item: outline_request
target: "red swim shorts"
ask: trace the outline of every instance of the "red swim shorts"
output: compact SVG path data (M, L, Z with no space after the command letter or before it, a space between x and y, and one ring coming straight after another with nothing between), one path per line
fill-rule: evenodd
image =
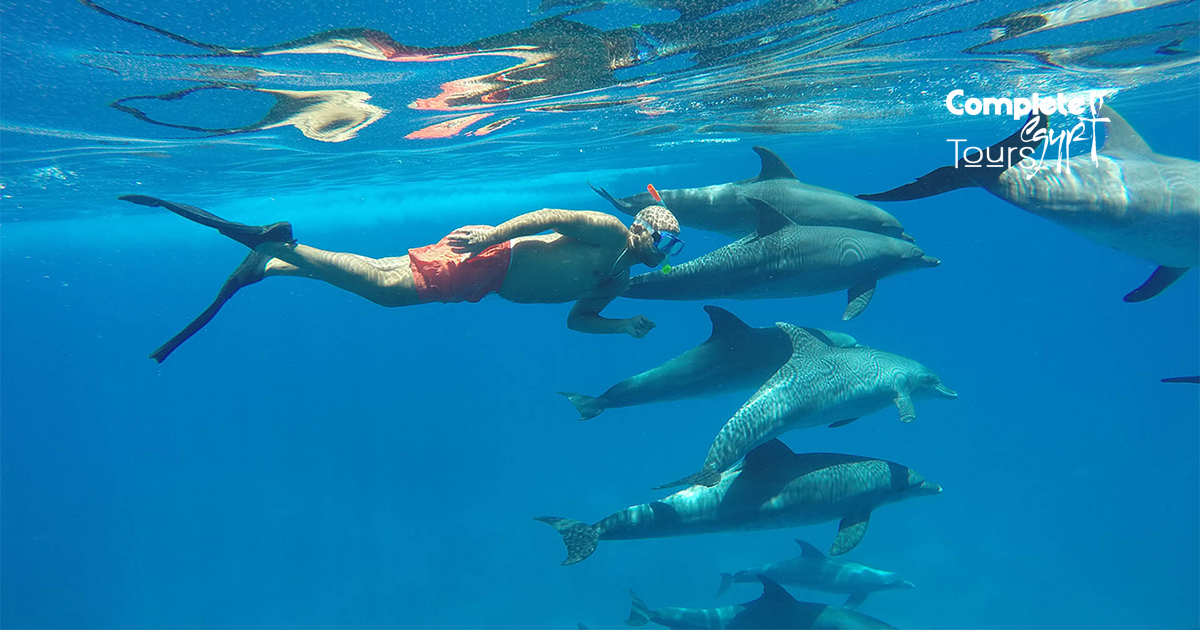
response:
M419 248L409 250L410 264L418 295L422 302L477 302L490 293L499 290L508 271L511 257L511 243L507 241L490 247L472 256L454 252L444 238L438 243Z

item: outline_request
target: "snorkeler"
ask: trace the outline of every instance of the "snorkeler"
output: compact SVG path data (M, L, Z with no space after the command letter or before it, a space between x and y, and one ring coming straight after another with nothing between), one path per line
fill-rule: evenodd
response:
M405 306L431 302L477 302L492 292L516 303L575 303L566 321L569 329L592 334L624 333L641 339L656 325L642 314L628 319L608 319L599 313L629 285L629 269L639 262L653 268L682 250L678 221L667 208L657 204L640 210L629 229L616 217L601 212L545 209L524 214L496 226L465 226L434 244L409 250L406 256L375 259L355 254L325 251L295 242L289 222L255 226L227 221L198 208L141 195L125 195L119 199L142 205L165 208L194 222L211 227L253 250L229 277L210 306L189 325L149 356L161 363L175 349L204 326L239 289L271 276L297 276L321 280L387 307Z

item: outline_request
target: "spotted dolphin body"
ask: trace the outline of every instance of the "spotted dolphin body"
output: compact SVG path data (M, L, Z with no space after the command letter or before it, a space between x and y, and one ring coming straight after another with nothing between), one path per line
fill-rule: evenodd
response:
M1099 118L1107 118L1105 144L1093 163L1091 153L1071 157L1060 173L1050 163L1040 168L1038 160L1026 159L1002 171L995 168L958 168L962 163L937 169L912 183L882 193L859 196L874 201L901 201L922 198L965 187L978 186L1029 212L1059 224L1094 241L1159 265L1144 284L1124 297L1127 302L1143 301L1157 295L1193 267L1200 266L1200 162L1154 153L1136 131L1109 106L1100 107ZM1035 132L1049 123L1039 116L1020 131L989 149L1036 147L1042 140Z
M787 323L777 323L792 338L793 357L749 399L719 431L699 472L658 487L665 488L688 484L714 485L720 482L722 474L753 449L789 431L827 424L833 428L843 426L863 416L890 406L898 407L902 422L915 421L913 397L939 395L953 399L957 394L943 384L938 376L920 363L902 356L871 348L834 348L823 343L805 331Z
M638 299L679 300L782 298L817 295L845 290L848 294L848 305L843 315L844 320L853 319L865 309L873 296L878 280L912 270L935 267L940 263L911 242L871 232L841 227L797 225L765 201L750 199L759 208L759 224L755 233L700 257L674 267L669 275L653 272L634 277L622 297Z
M607 409L690 398L719 395L728 392L757 389L792 356L791 341L779 327L752 328L728 311L708 304L704 308L712 322L712 334L705 342L659 366L618 383L597 397L561 391L576 407L582 420L593 418ZM812 328L805 328L824 343L845 347L858 346L857 341L851 335Z
M758 582L760 576L766 576L782 584L791 585L834 593L842 593L850 595L844 606L853 608L861 604L870 593L885 590L913 588L913 584L892 572L876 569L857 563L831 559L809 543L797 539L802 551L800 555L790 559L749 568L732 574L722 572L720 589L717 594L721 595L734 583Z
M874 205L852 196L800 182L781 158L766 148L757 146L752 149L759 155L762 164L760 174L752 179L697 188L659 190L663 204L668 207L684 227L717 232L736 239L753 233L758 226L758 210L748 199L760 199L769 203L797 224L845 227L903 238L903 228L895 217ZM644 207L659 203L646 192L617 200L602 188L592 188L619 210L633 217Z
M575 564L591 556L600 540L646 539L723 532L772 529L817 524L841 519L840 528L830 553L839 554L852 549L864 537L872 510L881 506L913 497L938 494L943 490L909 468L892 462L849 455L820 453L795 454L779 440L771 440L747 454L743 463L724 472L715 486L693 486L656 501L620 510L591 525L565 518L543 516L536 519L551 525L562 535L568 553L563 565Z
M854 611L813 603L797 601L778 583L765 575L754 578L762 583L764 591L760 598L753 601L726 607L701 609L671 608L652 610L631 590L631 611L626 623L631 626L642 626L649 622L674 629L725 629L748 628L797 629L885 629L893 627L881 621Z

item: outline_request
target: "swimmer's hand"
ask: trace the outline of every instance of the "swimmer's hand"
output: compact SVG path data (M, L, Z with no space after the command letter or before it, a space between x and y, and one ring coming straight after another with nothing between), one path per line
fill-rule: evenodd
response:
M657 325L648 318L642 315L637 316L624 320L624 332L635 338L639 339L644 337Z
M480 226L470 226L457 229L445 238L446 242L455 253L474 255L498 242L491 236L495 228Z

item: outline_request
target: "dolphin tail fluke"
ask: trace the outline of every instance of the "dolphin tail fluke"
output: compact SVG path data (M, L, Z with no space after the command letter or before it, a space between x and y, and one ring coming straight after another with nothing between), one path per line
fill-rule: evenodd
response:
M627 203L615 198L602 187L597 187L588 182L588 186L592 188L596 193L611 204L617 209L628 214L636 214L632 204Z
M563 566L575 564L588 558L595 550L599 541L599 533L596 527L581 522L558 517L542 516L534 519L548 524L555 528L562 536L567 549L567 558L561 563Z
M631 601L631 610L628 618L625 623L631 626L642 626L649 622L651 611L642 599L631 589L630 591Z
M728 590L734 582L734 575L729 573L720 573L721 582L717 594L718 597L728 591Z
M861 592L857 593L854 593L850 595L843 605L844 608L852 609L856 608L863 603L869 594L866 592Z
M937 169L923 176L919 177L916 181L881 193L856 195L859 198L870 202L881 201L887 202L915 200L940 194L962 188L978 186L976 182L963 171L953 166L946 166Z
M672 482L655 487L654 490L668 489L680 486L702 485L710 487L717 485L721 478L721 472L707 467L698 472Z
M1034 149L1043 141L1049 117L1031 114L1019 130L1007 138L989 147L984 155L978 155L978 151L967 152L956 164L939 168L919 178L914 182L880 193L856 195L861 199L868 201L905 201L929 197L962 188L991 185L1010 166L1015 163L1012 159L1022 157L1021 153L1025 148ZM980 167L985 158L992 160L992 156L1005 161L1006 168L995 167L990 164Z
M1145 282L1139 287L1125 296L1123 301L1132 303L1144 301L1156 296L1176 281L1187 272L1189 268L1159 266Z
M176 349L207 324L236 292L244 287L262 280L266 263L272 258L268 255L251 251L228 278L210 305L181 331L148 356L160 364Z
M606 409L599 403L597 398L580 394L568 392L557 392L561 395L567 398L576 408L580 415L579 421L587 420L597 416Z

